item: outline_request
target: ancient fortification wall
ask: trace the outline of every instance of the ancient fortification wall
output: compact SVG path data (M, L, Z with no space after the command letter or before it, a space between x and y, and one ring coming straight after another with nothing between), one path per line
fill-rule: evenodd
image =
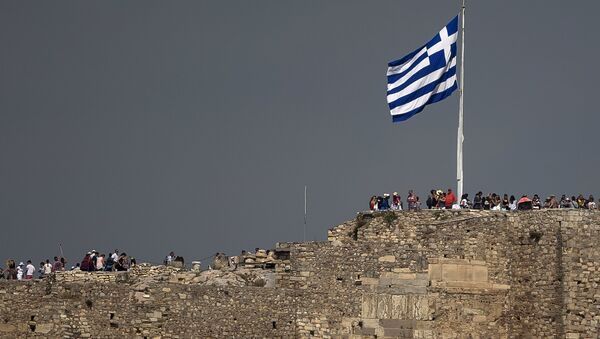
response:
M326 242L292 243L277 243L279 253L288 253L272 269L275 282L264 287L212 284L206 274L163 268L142 266L128 273L63 273L40 281L26 282L0 281L0 337L181 337L317 337L376 338L389 337L414 338L598 338L600 331L600 248L600 212L577 210L544 210L513 213L482 211L438 211L361 213L353 220L331 229ZM256 272L244 271L242 281L256 281Z

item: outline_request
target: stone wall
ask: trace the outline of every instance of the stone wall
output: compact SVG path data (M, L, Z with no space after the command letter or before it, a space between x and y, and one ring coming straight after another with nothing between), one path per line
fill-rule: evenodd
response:
M442 338L597 338L600 330L600 251L597 245L600 238L600 212L579 210L544 210L513 213L485 211L437 211L360 213L355 219L330 229L327 242L279 243L276 250L290 255L270 270L195 273L162 267L141 267L126 273L63 273L39 281L27 282L0 281L0 337L141 337L247 337ZM274 277L275 283L256 288L256 277ZM228 276L237 277L233 286L224 279Z

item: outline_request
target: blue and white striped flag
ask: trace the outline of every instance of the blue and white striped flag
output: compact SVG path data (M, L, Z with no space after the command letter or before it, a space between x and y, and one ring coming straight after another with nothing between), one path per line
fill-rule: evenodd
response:
M426 44L401 59L388 63L387 78L388 82L387 89L387 98L393 121L398 122L406 120L423 110L425 106L444 99L457 89L456 74L456 44L458 32L458 15Z

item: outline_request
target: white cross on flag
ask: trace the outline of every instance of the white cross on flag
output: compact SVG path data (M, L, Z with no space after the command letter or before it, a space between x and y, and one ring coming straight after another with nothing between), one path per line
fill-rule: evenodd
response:
M439 101L450 95L457 89L456 74L456 42L458 33L458 15L435 36L428 43L399 60L393 61L388 64L387 79L388 79L387 98L393 121L398 122L403 121L422 111L426 105Z

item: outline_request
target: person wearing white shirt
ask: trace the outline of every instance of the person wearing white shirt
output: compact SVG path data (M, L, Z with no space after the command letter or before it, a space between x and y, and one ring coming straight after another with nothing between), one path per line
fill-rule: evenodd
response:
M50 259L47 259L44 265L44 274L47 275L51 274L52 272L52 265L49 260Z
M20 262L17 268L17 280L22 280L23 276L23 266L24 266L23 262Z
M35 267L32 263L31 260L28 260L27 263L25 270L25 278L26 280L30 280L33 279L33 276L35 272Z
M102 254L97 258L96 265L96 270L100 271L104 270L104 262L105 256L106 255Z

